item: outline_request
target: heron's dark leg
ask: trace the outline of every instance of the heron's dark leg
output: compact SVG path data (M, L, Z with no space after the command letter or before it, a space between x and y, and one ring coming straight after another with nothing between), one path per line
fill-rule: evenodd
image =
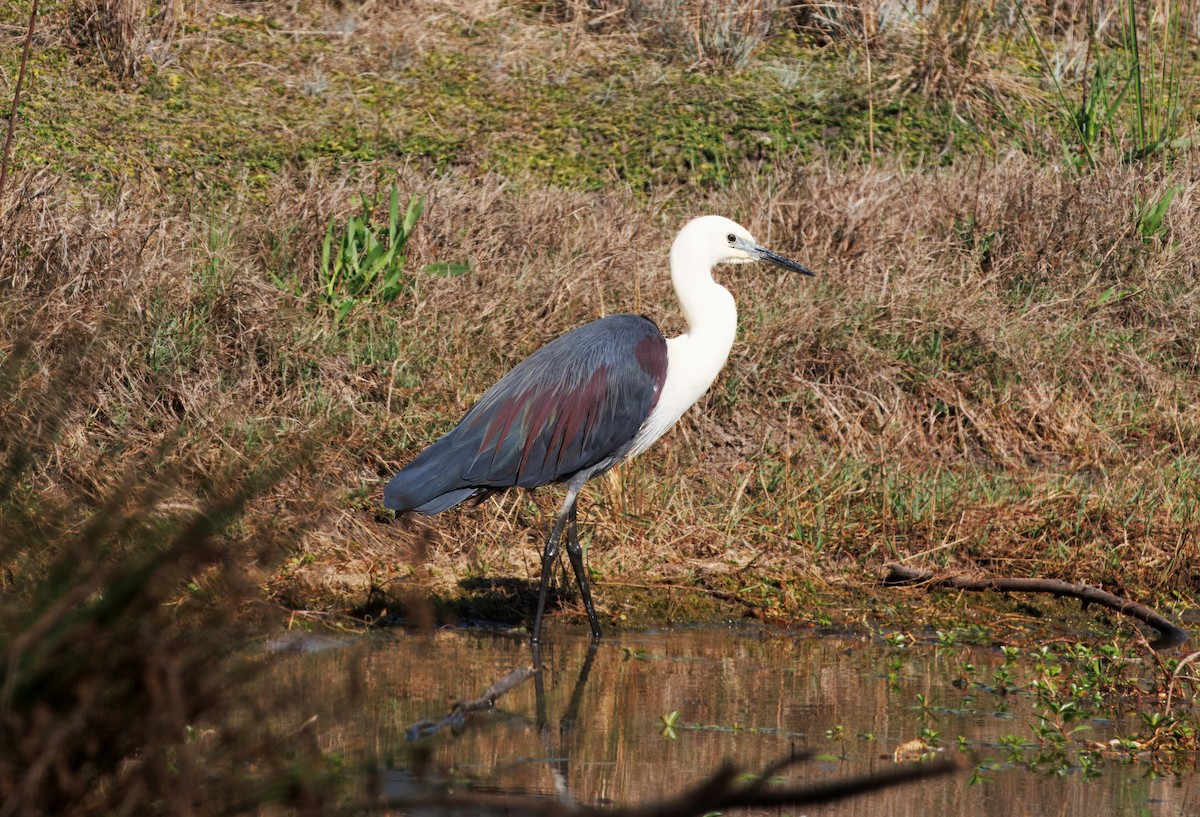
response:
M566 548L580 591L584 603L592 633L593 638L598 640L601 636L600 629L590 593L590 587L583 561L581 548L578 537L576 503L572 502L568 511L567 520L567 541Z
M559 542L571 508L574 506L574 495L569 497L569 507L563 509L557 517L543 552L538 605L531 639L534 644L540 643L540 632L548 594L550 577L554 562L558 554Z

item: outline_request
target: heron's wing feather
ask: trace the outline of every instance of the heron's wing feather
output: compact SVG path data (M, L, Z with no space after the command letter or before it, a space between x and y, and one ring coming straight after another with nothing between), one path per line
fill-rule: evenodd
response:
M483 396L452 433L457 437L455 447L464 454L462 477L469 482L533 487L564 479L622 455L657 401L666 373L666 346L661 334L649 319L622 314L590 323L552 342L524 360Z
M530 488L569 478L585 470L610 467L625 452L658 399L666 373L666 343L656 326L646 318L621 314L592 322L556 339L520 363L491 388L452 430L428 448L387 484L384 504L396 509L435 513L486 489L518 486Z

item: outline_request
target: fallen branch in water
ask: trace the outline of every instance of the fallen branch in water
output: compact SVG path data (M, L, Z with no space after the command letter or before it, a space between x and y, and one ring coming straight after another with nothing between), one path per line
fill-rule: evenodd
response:
M521 667L514 670L488 688L479 698L469 701L455 703L448 714L439 720L422 720L415 723L406 730L406 739L413 741L430 736L448 726L457 734L464 728L467 713L491 710L498 698L534 675L536 671L531 667Z
M916 570L896 563L885 565L888 572L883 581L885 585L927 584L967 591L983 591L1047 593L1060 597L1078 598L1085 610L1089 604L1096 604L1136 619L1156 629L1162 636L1151 645L1155 650L1183 644L1190 638L1184 630L1145 605L1125 599L1095 587L1048 579L947 576L939 577L930 572Z
M390 799L382 807L412 810L431 808L443 813L458 812L518 814L536 817L692 817L735 809L807 806L836 801L955 772L965 768L964 762L944 758L925 763L904 764L878 772L817 784L795 787L769 786L770 779L786 768L811 757L811 752L789 754L748 779L732 764L723 765L705 781L673 797L641 804L604 808L550 800L542 797L475 792L430 795Z

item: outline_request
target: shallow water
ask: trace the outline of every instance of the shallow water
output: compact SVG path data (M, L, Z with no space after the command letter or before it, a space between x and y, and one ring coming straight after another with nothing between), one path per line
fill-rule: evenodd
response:
M592 649L588 637L571 632L549 631L543 653L542 695L530 679L500 698L494 711L471 717L458 735L447 729L416 744L405 737L414 722L444 716L454 700L473 700L513 669L531 664L531 650L524 638L485 630L443 630L431 635L392 631L339 643L315 642L316 650L273 656L263 681L293 704L297 723L313 718L324 750L377 769L383 794L401 796L436 786L534 794L592 804L656 799L694 784L726 760L751 773L795 748L816 750L821 756L784 772L788 784L824 781L891 767L893 750L930 729L938 735L931 741L947 753L974 752L979 781L969 771L826 806L781 812L847 815L1172 815L1200 814L1200 783L1195 775L1156 777L1148 766L1096 755L1081 762L1077 749L1043 763L1009 760L1006 735L1032 741L1033 699L1026 693L997 694L985 685L955 686L965 656L986 679L1005 661L999 649L978 646L948 650L913 643L901 649L876 637L823 633L710 628L615 635ZM1110 712L1083 722L1079 740L1100 741L1132 731L1132 718ZM673 737L664 734L664 716L677 710Z

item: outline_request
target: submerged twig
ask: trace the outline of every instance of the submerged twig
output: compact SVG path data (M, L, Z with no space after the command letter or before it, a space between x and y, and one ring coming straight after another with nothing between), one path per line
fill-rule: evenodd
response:
M503 678L491 685L479 698L469 701L455 703L448 714L439 720L424 719L415 723L406 731L406 738L411 741L430 736L448 726L455 732L461 731L465 723L466 714L473 712L491 710L498 698L534 675L536 671L531 667L521 667L513 670Z
M1049 579L951 576L939 577L932 573L893 563L885 566L888 572L884 579L886 585L928 584L966 591L983 591L1047 593L1060 597L1066 596L1079 599L1085 608L1090 604L1096 604L1136 619L1156 629L1162 636L1150 645L1155 649L1163 649L1181 644L1189 640L1187 632L1145 605L1125 599L1095 587Z
M1167 692L1164 707L1164 712L1169 715L1172 713L1172 703L1176 687L1183 670L1190 664L1200 659L1200 651L1189 654L1180 660L1171 673L1170 679L1167 688Z

